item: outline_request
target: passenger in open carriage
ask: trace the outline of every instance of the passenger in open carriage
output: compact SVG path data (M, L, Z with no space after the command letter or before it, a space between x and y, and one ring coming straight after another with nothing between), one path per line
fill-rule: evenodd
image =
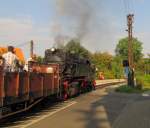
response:
M27 59L27 61L25 63L23 70L26 71L30 71L28 72L32 71L31 67L36 63L37 63L37 58L35 54L33 54L33 56Z
M12 46L8 46L8 52L2 55L2 56L4 60L4 71L9 72L13 72L17 71L19 67L18 66L19 62L18 58L14 53L14 47Z

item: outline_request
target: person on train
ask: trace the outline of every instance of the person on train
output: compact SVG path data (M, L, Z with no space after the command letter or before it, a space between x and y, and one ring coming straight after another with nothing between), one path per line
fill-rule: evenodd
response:
M24 71L30 71L28 70L32 71L30 70L31 68L30 67L35 63L37 62L36 58L37 60L37 57L34 53L33 56L27 59L27 61L25 63L24 67Z
M12 46L8 46L8 52L2 55L2 56L4 59L4 70L9 72L13 72L16 71L16 67L18 60L19 62L18 58L14 53L14 47Z

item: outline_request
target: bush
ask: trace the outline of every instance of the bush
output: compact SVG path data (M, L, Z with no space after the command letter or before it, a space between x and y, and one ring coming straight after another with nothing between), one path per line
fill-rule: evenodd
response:
M121 86L117 88L116 89L117 92L126 93L139 93L143 92L143 90L136 88L131 87L126 85L122 85L124 86Z
M104 75L105 79L115 79L115 74L113 72L109 71L104 71Z
M145 76L141 75L139 77L138 75L136 80L137 84L137 87L142 88L150 88L150 75L143 75Z

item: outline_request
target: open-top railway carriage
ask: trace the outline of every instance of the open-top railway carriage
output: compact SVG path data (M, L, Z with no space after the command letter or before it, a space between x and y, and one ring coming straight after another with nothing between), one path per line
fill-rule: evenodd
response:
M51 64L47 65L33 65L32 70L34 71L28 72L4 72L2 67L1 66L0 75L0 106L1 116L0 118L6 117L19 112L24 111L30 108L34 105L39 102L46 97L51 96L58 95L60 90L59 89L59 78L60 80L59 73L59 65L57 64Z
M30 62L28 66L28 71L6 72L5 73L3 63L1 63L0 70L0 119L6 117L10 116L17 113L28 110L29 109L36 104L47 97L52 97L57 98L66 99L69 97L80 94L80 93L92 90L94 87L94 68L87 59L82 59L78 56L75 54L67 53L62 50L56 49L48 49L47 51L46 49L44 61L42 64L35 62Z

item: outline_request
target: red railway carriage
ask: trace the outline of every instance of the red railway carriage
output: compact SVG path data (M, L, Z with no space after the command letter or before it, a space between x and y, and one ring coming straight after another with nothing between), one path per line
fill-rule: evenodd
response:
M43 77L40 73L36 73L32 72L34 73L30 73L29 80L29 89L30 87L29 91L30 97L32 99L37 99L43 96Z
M54 64L44 65L33 64L30 68L33 70L29 72L5 72L4 73L2 65L0 68L0 111L1 113L0 118L1 118L10 114L18 110L13 110L15 107L15 109L18 108L21 110L23 110L27 108L33 103L39 100L52 95L58 95L59 91L59 66L58 64ZM22 106L21 107L21 108L18 107Z
M50 95L53 95L54 93L54 82L53 75L51 74L42 74L44 75L43 84L43 88L44 96L46 97Z
M41 65L34 64L31 68L32 68L33 72L29 74L31 75L30 80L30 88L31 98L33 95L34 99L39 98L43 96L47 96L52 95L59 93L59 65L57 64Z
M30 90L29 85L29 73L25 72L21 72L17 74L19 74L19 88L18 92L19 90L18 95L20 98L20 99L24 100L28 100L29 98L29 88Z
M17 73L12 73L8 72L3 75L4 79L4 83L3 87L4 86L3 90L5 95L4 96L3 104L6 105L17 103L19 95L18 96L19 92L19 74Z

